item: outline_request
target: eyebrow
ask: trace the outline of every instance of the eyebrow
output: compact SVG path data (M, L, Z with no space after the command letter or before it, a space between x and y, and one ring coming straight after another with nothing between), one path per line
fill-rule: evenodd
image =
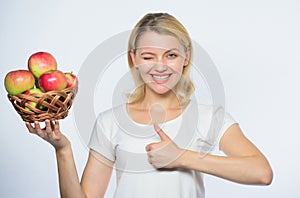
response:
M155 55L155 53L149 52L143 52L139 55Z
M143 52L139 55L155 55L155 53L147 51ZM172 48L170 49L165 51L164 54L169 52L172 51L176 51L180 52L181 51L177 48Z

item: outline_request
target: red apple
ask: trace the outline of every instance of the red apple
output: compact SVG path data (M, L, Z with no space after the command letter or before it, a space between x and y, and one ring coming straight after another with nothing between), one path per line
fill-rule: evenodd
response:
M57 63L54 57L50 53L46 52L38 52L31 55L28 61L28 68L33 74L36 78L38 78L44 73L48 71L55 70L57 69Z
M24 93L24 94L29 95L35 93L43 93L41 89L37 88L33 88L33 89L28 90L25 92ZM32 101L29 101L25 103L28 104L33 107L35 108L37 105L37 103ZM40 106L39 109L43 109L45 108L44 106ZM30 108L26 107L25 108L26 110L30 110Z
M39 79L38 80L38 84L40 89L45 92L51 91L53 90L60 91L66 88L67 84L67 79L64 73L58 70L53 70L55 71L49 71L41 75Z
M74 88L78 87L78 80L76 76L71 72L66 72L65 75L67 79L67 88Z
M35 81L34 77L30 71L26 70L17 70L7 73L7 74L5 78L5 87L8 93L12 95L23 93L25 91L33 88L35 83Z

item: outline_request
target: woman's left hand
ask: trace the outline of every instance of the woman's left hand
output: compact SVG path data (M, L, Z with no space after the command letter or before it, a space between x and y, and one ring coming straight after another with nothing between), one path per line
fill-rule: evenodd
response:
M180 159L183 154L185 150L178 147L164 132L157 124L154 124L154 128L159 136L161 140L160 142L153 143L146 145L146 149L148 156L149 163L153 165L156 168L176 168L180 167Z

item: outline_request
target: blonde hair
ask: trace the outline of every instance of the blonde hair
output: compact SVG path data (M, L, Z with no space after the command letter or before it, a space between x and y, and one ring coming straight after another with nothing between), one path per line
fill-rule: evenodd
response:
M133 93L129 94L129 102L132 103L137 102L144 98L145 94L145 85L138 71L134 67L130 54L131 50L135 53L136 46L138 41L142 34L149 31L153 31L157 33L162 34L169 35L177 38L184 48L186 53L190 52L189 60L188 64L184 66L183 71L181 78L173 90L176 94L179 99L179 103L183 105L189 101L190 97L194 91L194 86L190 78L189 73L191 65L191 61L193 51L192 46L191 39L187 31L181 23L174 17L166 13L149 13L144 16L136 25L132 31L129 39L128 46L128 63L131 70L132 75L136 85L137 86Z

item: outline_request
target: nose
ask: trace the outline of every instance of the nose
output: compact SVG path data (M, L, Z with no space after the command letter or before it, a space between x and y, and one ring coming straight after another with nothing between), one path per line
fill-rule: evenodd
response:
M162 73L167 70L167 66L162 63L156 63L155 66L154 70L157 72Z
M167 67L164 62L163 58L159 58L159 60L158 58L155 64L155 71L162 73L163 72L167 70Z

